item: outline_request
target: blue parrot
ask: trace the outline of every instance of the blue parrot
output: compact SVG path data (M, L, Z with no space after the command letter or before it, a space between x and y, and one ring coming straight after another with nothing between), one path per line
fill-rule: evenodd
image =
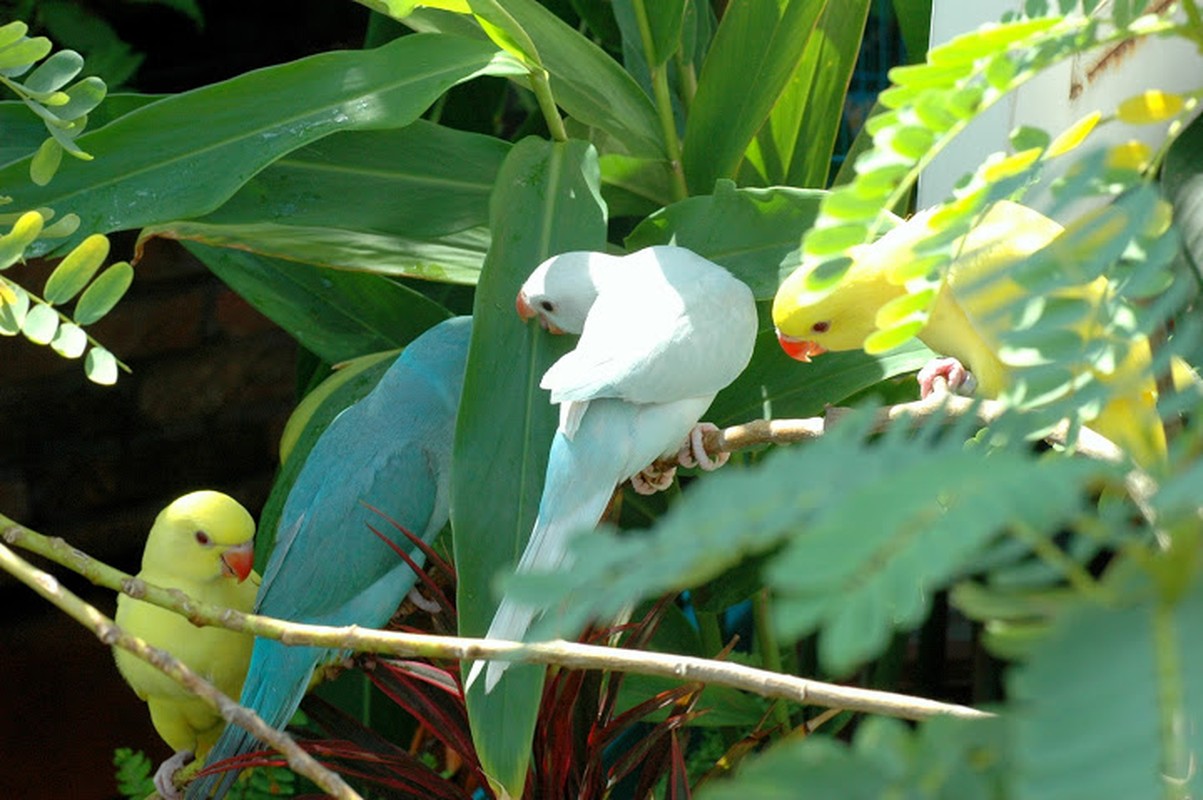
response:
M300 622L338 626L353 624L377 629L385 625L417 580L404 560L368 528L387 526L386 516L429 543L448 521L453 438L471 331L471 317L458 317L441 322L411 342L366 396L340 413L317 440L286 499L277 528L277 537L256 598L254 613ZM318 666L340 656L337 651L319 647L287 646L273 639L256 639L240 701L277 729L286 725L298 706ZM238 726L228 725L206 759L209 764L261 748L257 740ZM217 799L223 796L238 774L234 771L198 779L188 787L187 798L206 798L217 783ZM423 554L411 547L411 557L421 565Z

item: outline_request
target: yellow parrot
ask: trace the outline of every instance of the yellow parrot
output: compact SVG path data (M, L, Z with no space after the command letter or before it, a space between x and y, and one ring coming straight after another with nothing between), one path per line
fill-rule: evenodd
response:
M917 336L934 351L947 357L919 374L925 396L935 375L946 376L953 388L966 378L962 361L975 376L980 393L993 398L1010 388L1013 371L999 359L1001 326L1005 316L991 318L996 310L1024 297L1027 290L1012 280L984 281L1053 241L1064 230L1056 222L1023 205L1005 201L994 204L964 239L931 308L930 319ZM887 272L902 260L912 257L915 243L932 233L926 213L919 213L875 242L854 249L851 268L832 292L819 296L805 288L806 270L797 270L782 283L774 299L773 318L783 350L803 362L828 350L859 349L876 329L876 313L888 302L905 294L905 288L888 280ZM1132 344L1125 359L1109 372L1096 377L1114 387L1109 399L1090 426L1128 452L1135 462L1146 467L1166 458L1166 439L1156 405L1158 392L1150 370L1151 354L1147 339ZM1057 293L1064 297L1101 298L1110 288L1102 276L1089 284ZM1086 328L1077 331L1088 338L1093 331Z
M166 588L177 588L196 599L249 613L253 605L260 577L252 571L254 520L244 507L225 494L204 490L187 494L173 501L158 515L147 537L139 579ZM119 627L151 645L166 650L233 699L239 697L252 649L254 636L215 627L197 627L178 614L125 595L119 595L115 620ZM154 728L176 754L161 766L155 776L156 788L163 797L179 797L172 784L173 773L193 758L204 756L224 728L224 721L216 711L159 670L126 651L114 647L115 664L126 681L148 706Z

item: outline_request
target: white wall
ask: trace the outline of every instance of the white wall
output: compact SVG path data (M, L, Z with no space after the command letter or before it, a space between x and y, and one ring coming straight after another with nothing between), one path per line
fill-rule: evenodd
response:
M1009 149L1008 133L1020 125L1040 127L1054 135L1095 109L1111 115L1120 101L1149 87L1179 92L1203 86L1203 58L1187 40L1176 39L1141 39L1122 47L1118 52L1094 52L1075 58L1047 71L998 103L970 126L938 156L920 178L918 207L922 208L943 200L962 175L976 168L989 153ZM934 0L931 39L933 46L989 22L999 20L1005 12L1020 9L1023 0ZM1155 147L1164 140L1166 125L1132 126L1114 122L1097 129L1088 142L1116 143L1137 137ZM1038 188L1025 197L1025 202L1040 208L1048 207L1048 190ZM1096 14L1110 14L1110 0L1104 0ZM1149 3L1154 8L1166 5L1165 0Z

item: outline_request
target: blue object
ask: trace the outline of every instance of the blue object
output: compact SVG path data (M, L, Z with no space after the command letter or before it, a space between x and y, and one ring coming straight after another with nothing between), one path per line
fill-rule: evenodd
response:
M286 499L277 530L277 537L256 599L255 612L292 621L337 626L354 624L377 629L385 625L415 583L416 576L403 559L368 527L387 532L390 519L429 543L448 521L450 476L454 432L471 331L471 317L458 317L439 323L412 342L365 397L339 414L317 440ZM240 702L276 728L285 726L303 698L316 667L340 655L337 651L314 647L290 647L271 639L256 639ZM210 764L263 747L253 736L237 726L228 725L206 760ZM205 799L216 784L216 798L222 797L238 775L234 771L193 781L186 797ZM424 555L410 544L410 556L420 565Z

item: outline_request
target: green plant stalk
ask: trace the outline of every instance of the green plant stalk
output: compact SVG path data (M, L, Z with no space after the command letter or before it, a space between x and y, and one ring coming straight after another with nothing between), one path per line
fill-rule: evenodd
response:
M680 48L674 57L677 66L678 80L680 90L679 94L682 105L687 113L690 109L697 91L697 77L695 68L691 60L685 57Z
M694 610L698 624L700 641L703 653L708 657L713 657L722 651L725 646L717 613Z
M633 7L646 59L649 66L654 100L663 135L665 148L671 167L673 199L678 201L687 198L689 194L681 161L681 143L677 132L667 74L667 62L661 63L654 67L650 66L658 60L655 52L644 0L633 0Z
M771 620L771 601L768 588L763 588L753 597L753 611L755 634L762 668L779 674L783 671L779 643ZM774 734L774 738L780 738L791 732L792 726L789 709L783 702L776 702L773 707L773 716L779 726L779 730Z
M1161 769L1167 778L1164 782L1166 797L1175 800L1186 800L1189 796L1187 789L1190 775L1194 768L1192 755L1186 746L1183 730L1193 724L1186 718L1181 660L1182 655L1173 622L1174 606L1159 602L1153 612L1151 620L1156 668L1156 681L1161 734Z
M549 74L545 68L537 67L530 70L529 79L540 109L548 126L549 133L556 142L566 142L569 138L562 118L559 113L550 85Z

